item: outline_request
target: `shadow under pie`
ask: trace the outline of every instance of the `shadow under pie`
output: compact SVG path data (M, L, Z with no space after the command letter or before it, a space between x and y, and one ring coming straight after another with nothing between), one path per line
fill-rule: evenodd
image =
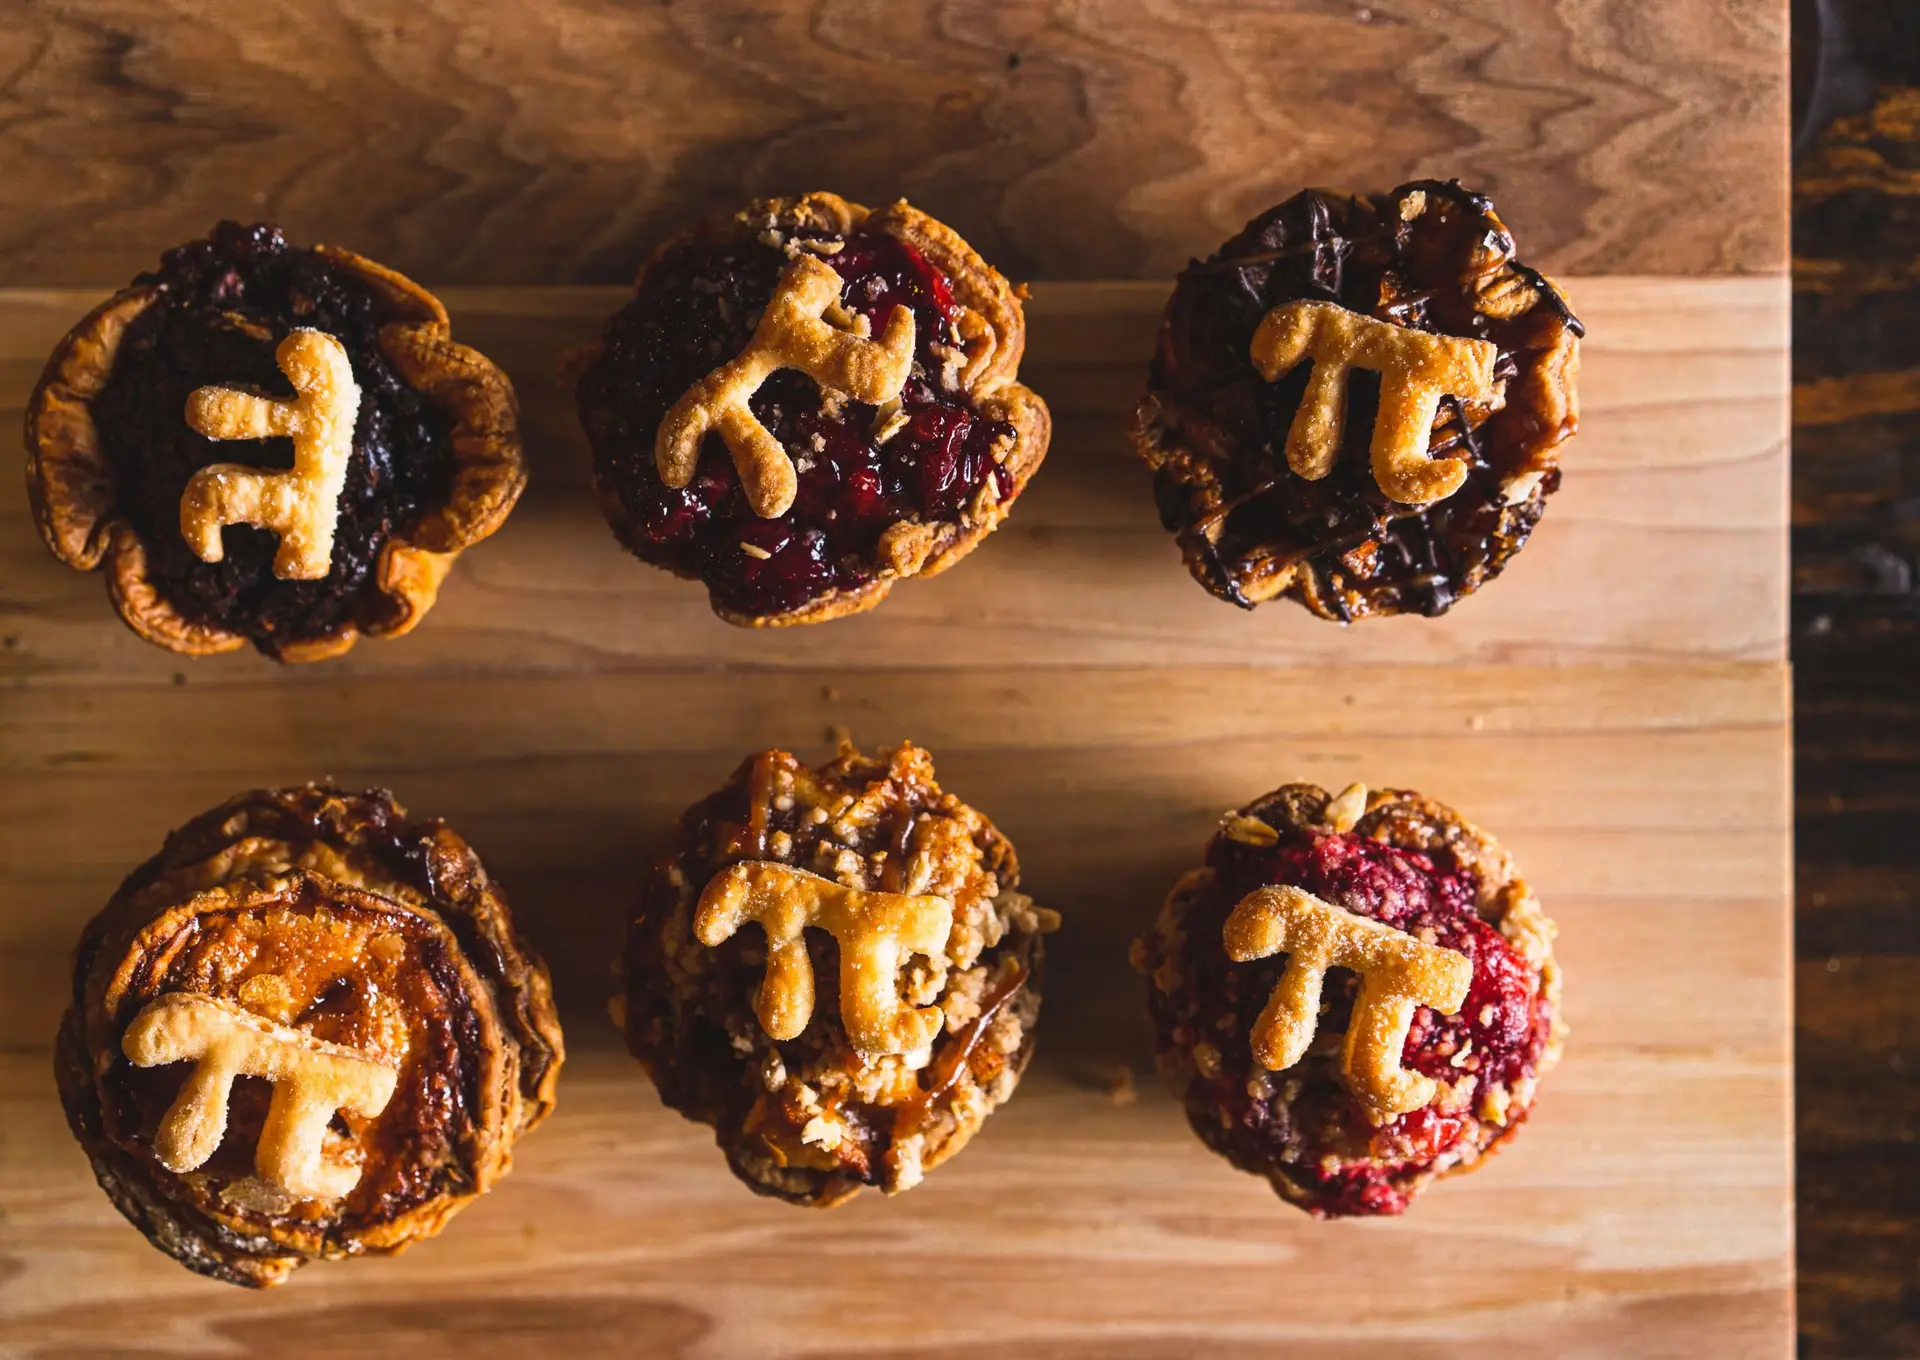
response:
M839 1204L867 1185L898 1194L964 1147L992 1111L1011 1097L1032 1056L1040 1007L1044 937L1059 919L1020 891L1015 850L984 816L937 786L930 754L909 744L872 759L843 744L837 759L816 769L779 750L745 760L722 789L686 811L675 841L647 878L626 938L626 988L616 1007L627 1041L669 1107L711 1127L736 1176L758 1193L817 1208Z
M1307 189L1255 219L1212 256L1183 270L1165 310L1146 395L1133 413L1132 442L1153 471L1158 511L1191 573L1211 594L1245 608L1289 596L1320 617L1342 622L1403 612L1437 616L1496 576L1526 542L1560 482L1559 449L1576 432L1580 323L1553 282L1517 260L1513 239L1487 199L1452 182L1419 181L1370 197Z
M1206 848L1204 862L1175 885L1154 927L1133 947L1133 965L1150 979L1149 1006L1159 1062L1201 1140L1238 1168L1266 1178L1280 1197L1319 1218L1398 1215L1436 1178L1469 1170L1514 1136L1534 1106L1540 1077L1557 1061L1565 1036L1552 924L1500 845L1450 810L1413 792L1351 786L1336 797L1311 784L1289 784L1228 815Z
M552 1111L564 1050L545 965L515 934L505 899L470 846L440 821L414 821L387 795L310 786L245 793L187 823L130 876L84 931L76 951L73 1000L56 1044L56 1074L69 1123L112 1201L155 1245L199 1273L238 1285L273 1286L309 1260L395 1252L440 1232L456 1212L507 1174L517 1139Z
M30 401L26 422L27 482L33 516L51 552L76 570L104 569L113 606L137 635L189 656L226 652L248 644L281 661L312 661L344 653L360 636L405 634L423 619L458 554L501 527L526 483L516 401L506 376L480 353L454 342L442 303L411 280L342 249L291 246L276 227L222 222L207 238L181 246L78 323L56 348ZM339 370L326 387L302 388L287 365L287 346L304 338L337 357ZM224 393L226 426L207 425L206 393ZM296 541L310 538L309 562L289 563Z
M872 609L901 580L946 571L998 527L1045 457L1050 433L1048 408L1017 376L1025 342L1024 297L949 227L900 201L874 212L829 193L756 201L735 215L688 229L659 246L640 271L632 300L609 320L600 343L580 359L577 408L592 450L600 504L617 538L640 559L705 584L718 616L742 627L812 623Z

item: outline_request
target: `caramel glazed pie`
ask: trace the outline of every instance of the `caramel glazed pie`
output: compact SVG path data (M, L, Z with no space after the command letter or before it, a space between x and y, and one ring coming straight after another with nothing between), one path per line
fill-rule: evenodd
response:
M242 1286L276 1285L307 1260L393 1252L438 1233L453 1215L508 1172L516 1139L551 1112L564 1051L545 966L515 935L505 899L469 846L441 822L411 820L389 795L308 786L246 793L188 823L127 879L82 935L76 954L73 1000L56 1044L56 1075L69 1123L112 1201L155 1245L199 1273Z
M614 1007L631 1049L652 1077L665 1104L711 1127L735 1174L756 1192L803 1205L832 1207L871 1184L890 1194L906 1190L965 1145L993 1110L1010 1098L1032 1055L1040 1002L1042 939L1060 920L1021 891L1015 850L985 817L937 785L930 754L909 744L874 759L843 745L836 760L815 770L782 750L749 758L720 791L687 810L673 846L649 876L627 939L627 988Z
M451 340L447 313L437 298L405 277L342 249L294 247L272 226L223 222L207 238L181 246L78 323L54 351L26 411L27 485L33 516L50 551L76 570L103 569L112 605L135 634L180 654L206 655L252 645L281 661L312 661L344 653L362 635L402 635L422 621L459 552L496 531L512 509L527 480L512 387L487 358Z

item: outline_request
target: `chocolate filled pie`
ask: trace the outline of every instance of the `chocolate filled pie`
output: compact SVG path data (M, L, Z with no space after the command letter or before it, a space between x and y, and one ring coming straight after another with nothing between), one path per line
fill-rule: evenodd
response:
M564 1050L544 965L515 935L505 899L469 845L439 821L412 821L390 796L310 786L246 793L188 823L127 879L82 935L76 955L73 1003L60 1030L55 1069L69 1122L115 1206L157 1246L201 1274L250 1287L277 1284L306 1260L398 1251L431 1235L510 1169L514 1142L551 1111Z
M1133 414L1133 442L1154 473L1157 506L1191 573L1214 595L1243 607L1290 595L1320 617L1342 621L1407 612L1436 616L1498 574L1528 538L1560 480L1559 447L1576 431L1580 325L1555 285L1514 258L1514 241L1488 201L1453 182L1421 181L1372 197L1306 190L1252 221L1213 256L1184 270L1165 311L1146 395Z
M687 810L674 843L650 873L628 935L623 1023L630 1049L648 1070L667 1105L712 1128L735 1174L756 1192L800 1204L831 1207L870 1185L897 1194L959 1149L1012 1093L1034 1050L1043 941L1059 918L1021 892L1014 849L983 816L937 786L929 753L907 744L881 758L866 758L848 746L819 770L780 750L744 761L724 788Z
M612 318L577 382L579 414L591 444L601 507L620 541L643 560L706 584L716 613L730 622L755 627L816 622L873 608L898 580L942 572L972 550L1005 516L1045 456L1051 426L1044 402L1016 380L1026 337L1021 294L946 226L900 201L874 212L830 194L757 201L733 217L695 227L661 245L640 271L633 300Z
M1134 965L1151 979L1150 1004L1160 1066L1184 1101L1191 1126L1204 1143L1241 1169L1265 1177L1281 1197L1318 1217L1400 1214L1434 1178L1470 1169L1513 1135L1532 1109L1540 1076L1557 1060L1563 1038L1552 924L1497 842L1440 805L1412 793L1352 786L1337 797L1309 784L1292 783L1229 815L1206 848L1204 864L1176 884L1152 930L1134 946Z
M27 481L34 517L53 554L77 569L105 568L110 599L136 634L179 653L212 654L249 644L282 661L314 660L346 652L360 634L396 635L412 629L430 608L455 556L502 525L526 482L513 391L505 376L482 355L451 340L447 314L438 299L399 274L336 247L292 247L276 227L222 222L207 238L179 247L77 324L54 351L27 410Z

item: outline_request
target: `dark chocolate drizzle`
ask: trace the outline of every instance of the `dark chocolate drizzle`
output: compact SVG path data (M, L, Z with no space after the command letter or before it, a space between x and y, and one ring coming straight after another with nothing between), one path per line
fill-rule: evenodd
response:
M1192 572L1211 592L1246 609L1275 592L1277 580L1318 614L1342 621L1378 613L1438 614L1494 576L1523 544L1559 476L1548 469L1534 492L1514 507L1503 504L1503 486L1571 432L1571 419L1539 420L1527 404L1528 381L1566 333L1584 334L1562 296L1537 272L1511 259L1513 240L1486 198L1450 181L1424 180L1369 199L1307 190L1257 218L1210 259L1189 265L1169 305L1152 371L1147 446L1162 523L1177 536ZM1310 483L1287 468L1283 446L1310 376L1310 364L1267 384L1253 367L1248 352L1253 332L1272 307L1303 298L1321 298L1404 326L1489 340L1497 346L1496 379L1505 382L1509 402L1501 411L1450 396L1442 407L1429 448L1436 457L1459 453L1469 464L1468 484L1448 500L1421 508L1393 503L1373 483L1368 449L1378 398L1378 375L1354 373L1341 456L1332 475ZM1479 305L1503 273L1531 291L1536 302L1516 316L1496 316Z

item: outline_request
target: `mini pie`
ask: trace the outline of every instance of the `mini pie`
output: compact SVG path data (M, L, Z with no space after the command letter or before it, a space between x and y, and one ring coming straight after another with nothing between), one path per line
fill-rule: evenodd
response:
M1558 449L1576 430L1580 325L1555 285L1515 259L1513 239L1487 200L1454 182L1420 181L1374 197L1307 189L1252 221L1213 256L1184 270L1165 311L1146 395L1133 413L1132 440L1152 470L1159 513L1194 577L1214 595L1245 608L1289 595L1323 618L1341 621L1408 612L1436 616L1495 576L1524 544L1560 480Z
M1010 1097L1034 1050L1044 936L1059 920L1020 891L1015 850L983 816L937 786L930 754L909 744L871 760L844 744L835 760L816 770L784 751L766 751L743 762L723 789L687 810L674 843L649 876L627 936L625 996L616 1002L630 1049L648 1070L667 1105L712 1128L735 1174L756 1192L804 1205L832 1207L870 1184L898 1194L965 1145L992 1111Z
M457 1211L508 1172L516 1139L551 1112L564 1049L544 963L515 935L505 899L467 843L439 821L412 821L390 795L309 786L248 792L192 820L129 877L80 937L72 1003L59 1033L55 1070L70 1125L114 1205L157 1246L200 1274L251 1287L278 1284L306 1260L398 1251L438 1232Z
M1134 945L1133 965L1152 980L1149 1005L1160 1066L1181 1096L1196 1134L1235 1166L1266 1178L1281 1197L1318 1217L1397 1215L1436 1177L1470 1169L1515 1133L1533 1107L1538 1079L1557 1060L1564 1037L1551 923L1499 844L1448 809L1414 793L1352 786L1336 798L1310 784L1290 784L1227 816L1207 847L1204 864L1176 884L1152 930Z
M702 224L662 244L640 271L633 300L611 319L600 344L585 356L576 392L603 510L618 539L643 560L706 584L715 613L736 625L767 626L817 622L873 608L900 579L937 574L967 555L1003 519L1045 456L1050 428L1047 407L1016 378L1026 339L1022 295L948 227L900 201L874 212L830 193L756 201L731 218Z
M397 273L335 247L292 247L276 227L222 222L207 238L179 247L77 324L54 351L29 405L26 429L28 490L34 517L52 553L77 570L104 568L113 605L136 634L176 652L201 656L252 645L283 662L317 660L347 651L360 634L399 635L420 623L457 555L501 526L526 483L515 398L506 376L482 355L451 340L447 314L437 298ZM288 527L315 530L316 570L290 571ZM288 477L320 452L345 454L314 478ZM321 394L294 388L303 343ZM324 450L306 434L338 441ZM312 429L316 403L327 426Z

